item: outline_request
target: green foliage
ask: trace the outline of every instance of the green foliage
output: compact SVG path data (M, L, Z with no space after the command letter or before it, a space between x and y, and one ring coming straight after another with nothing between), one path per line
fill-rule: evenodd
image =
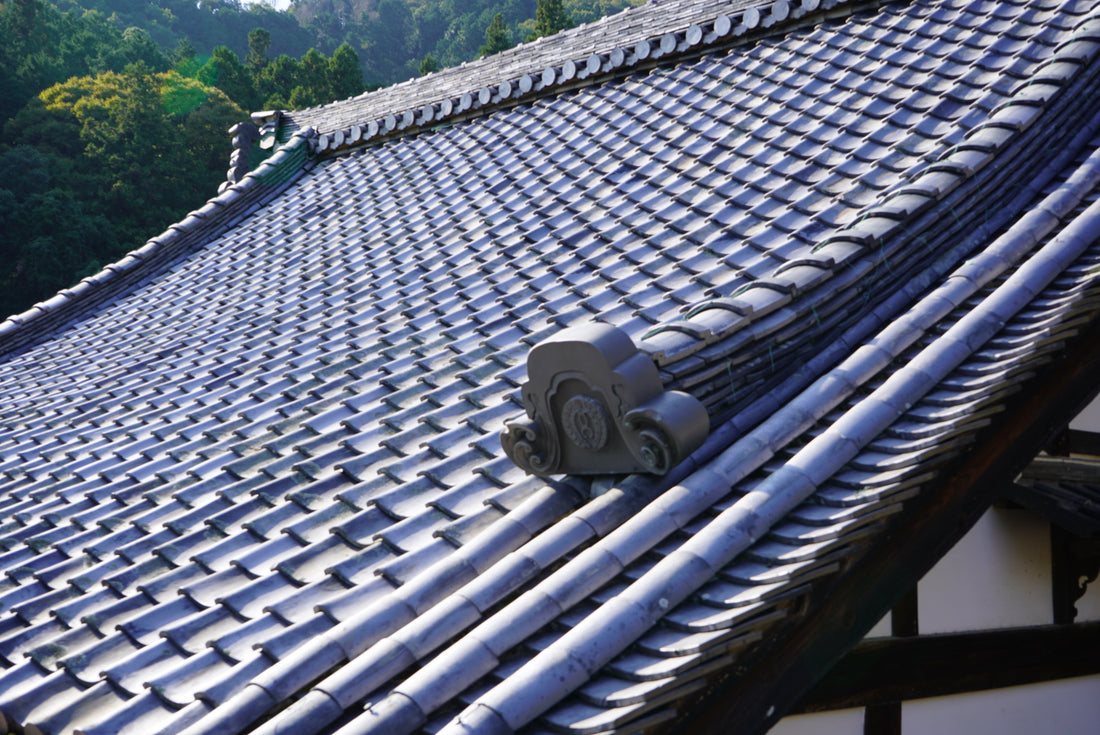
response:
M439 71L440 68L438 63L432 55L429 52L420 63L418 71L421 76L434 72Z
M363 27L360 45L368 81L381 84L411 76L413 60L423 58L415 44L415 27L411 10L406 0L379 0L373 18Z
M298 62L295 83L292 89L290 99L290 107L295 108L314 106L331 101L333 96L328 74L328 60L319 52L315 49L310 49Z
M300 63L295 59L283 54L263 67L254 78L256 89L260 99L264 100L262 106L268 109L285 109L290 107L289 100L300 74Z
M509 39L507 25L505 24L503 14L497 13L486 30L485 37L485 43L479 48L478 55L482 57L494 54L509 48L513 45Z
M165 71L170 67L171 63L170 59L155 43L147 31L136 27L129 27L123 31L121 45L113 56L113 60L108 64L111 69L124 68L131 64L141 63L156 71Z
M181 39L186 38L200 54L208 54L217 46L228 46L242 59L249 53L248 36L251 29L264 28L270 32L272 40L270 53L300 55L314 43L313 37L288 13L281 12L261 3L248 3L236 0L158 0L154 3L132 0L52 0L58 7L78 14L86 10L96 10L118 28L136 27L144 29L158 46L164 49L173 49Z
M227 129L250 111L311 106L357 95L369 86L388 84L508 48L533 31L590 20L644 0L513 0L296 0L290 13L233 0L0 0L0 251L0 317L18 311L110 263L213 195L224 176L229 152Z
M343 99L359 94L364 90L363 75L357 54L348 43L343 43L334 52L328 63L328 77L333 99Z
M256 110L262 102L258 97L251 75L232 50L224 46L215 48L207 61L194 72L194 77L205 85L218 88L244 109ZM179 68L181 74L188 75L184 68Z
M197 51L188 38L181 38L177 43L176 47L171 55L173 62L177 65L191 61L197 56Z
M7 284L0 299L0 311L15 312L113 261L213 195L223 176L228 153L227 127L245 118L245 113L222 92L173 71L155 73L140 61L120 73L112 72L77 78L47 88L6 126L4 138L16 144L0 153L0 173L20 172L3 178L0 201L4 214L0 251L7 266L0 274L0 283Z
M20 311L96 270L115 249L117 238L111 226L103 216L89 213L78 199L51 177L49 159L29 146L20 146L0 153L0 260L5 266L0 273L0 311L6 315Z
M0 3L0 116L0 124L10 118L42 89L72 76L87 73L95 66L105 69L109 63L104 57L116 54L123 45L122 31L106 25L98 14L83 16L60 13L57 9L41 0L8 0Z
M245 63L255 74L269 63L268 55L271 45L271 35L269 31L263 28L255 28L248 33L248 44L249 50Z
M534 29L526 40L530 41L543 36L552 35L573 25L572 21L565 9L562 0L538 0L537 4Z
M0 259L5 264L0 276L0 311L5 315L14 314L99 270L118 249L118 237L105 217L88 212L72 192L62 187L51 187L17 200L14 195L21 183L18 177L5 176L0 187ZM0 155L0 168L6 168L10 157L28 149L15 149Z

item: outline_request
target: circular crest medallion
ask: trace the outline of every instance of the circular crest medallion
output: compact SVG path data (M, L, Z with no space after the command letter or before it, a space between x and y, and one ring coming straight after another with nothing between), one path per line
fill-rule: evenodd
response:
M599 400L586 396L574 396L565 403L562 410L562 425L567 436L579 448L591 451L602 449L607 444L610 427L610 420L607 412Z

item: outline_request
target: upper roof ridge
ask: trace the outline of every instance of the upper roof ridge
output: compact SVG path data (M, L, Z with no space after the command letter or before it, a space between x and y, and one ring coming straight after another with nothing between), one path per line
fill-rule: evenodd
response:
M846 0L696 0L682 2L652 2L489 56L342 101L296 111L269 111L255 113L252 118L270 134L279 131L282 135L307 126L318 130L314 152L331 152L402 134L562 90L615 73L621 73L735 43L756 29L765 29L850 2Z

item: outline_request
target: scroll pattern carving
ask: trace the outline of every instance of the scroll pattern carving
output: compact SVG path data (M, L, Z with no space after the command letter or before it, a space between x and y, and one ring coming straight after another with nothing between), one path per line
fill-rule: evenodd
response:
M639 351L624 332L608 325L595 324L569 329L532 349L528 357L528 382L521 388L527 417L507 422L501 437L502 446L514 463L535 475L648 472L663 475L702 443L710 429L706 410L692 395L664 389L652 359Z

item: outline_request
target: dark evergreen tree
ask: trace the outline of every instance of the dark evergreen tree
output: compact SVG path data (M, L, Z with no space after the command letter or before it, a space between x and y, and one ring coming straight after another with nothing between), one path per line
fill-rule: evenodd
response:
M362 70L357 55L349 44L345 42L336 49L328 63L328 80L334 99L343 99L360 94L364 90Z
M166 53L161 50L145 30L131 26L122 33L121 43L107 57L106 67L111 70L123 70L129 65L137 63L142 64L151 71L156 72L166 71L171 65L171 61Z
M50 158L28 146L18 146L0 154L0 319L22 311L101 268L118 249L116 233L104 216L88 212L86 207L50 173Z
M250 74L233 51L223 45L215 48L209 59L197 72L197 79L207 85L220 89L232 100L246 110L257 110L262 103L258 96Z
M266 109L288 109L290 105L290 98L298 82L300 71L300 62L284 54L278 57L263 68L255 81L256 90L262 101L261 105Z
M562 30L572 27L572 23L563 5L562 0L538 0L535 19L535 26L533 31L526 40L530 41L543 36L552 35Z
M409 77L415 72L418 62L412 60L418 57L411 56L413 23L411 11L405 0L379 0L375 17L367 21L362 46L365 57L365 73L370 82L386 83ZM406 67L411 63L411 68Z
M485 37L485 42L480 48L478 53L480 57L491 55L510 48L512 45L509 38L507 27L504 20L503 14L497 13L486 30Z
M176 64L190 61L197 56L197 51L188 38L182 38L178 41L174 50L171 55L172 61Z
M0 3L0 124L15 114L41 89L63 79L65 70L56 55L56 43L51 37L60 19L56 9L38 0L11 0Z
M248 33L248 54L244 62L254 75L258 75L269 62L268 54L271 44L271 35L269 31L263 28L255 28Z
M329 83L328 69L330 61L315 49L311 49L299 60L296 82L291 92L289 103L291 108L298 109L305 107L314 106L332 101L333 93Z
M429 52L421 61L418 68L418 71L421 76L437 71L441 68L438 63L432 55Z

